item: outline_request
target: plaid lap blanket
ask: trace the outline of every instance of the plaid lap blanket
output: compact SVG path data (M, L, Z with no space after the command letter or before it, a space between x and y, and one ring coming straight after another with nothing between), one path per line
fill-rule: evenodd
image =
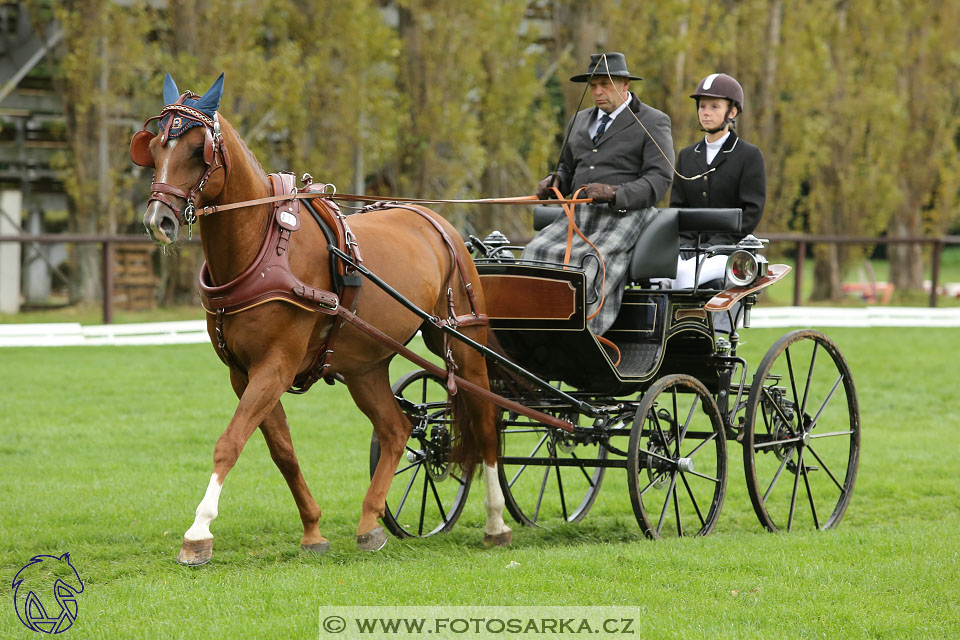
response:
M586 297L588 317L596 311L602 297L604 301L602 310L587 324L596 335L602 335L613 323L621 305L626 276L632 251L638 237L655 212L654 208L631 211L618 211L604 205L576 205L574 219L578 228L600 250L606 270L605 280L595 251L574 232L570 265L583 268L586 273L587 286ZM524 260L562 263L566 249L568 220L566 214L562 216L540 231L521 253ZM601 281L605 281L603 297L601 291Z

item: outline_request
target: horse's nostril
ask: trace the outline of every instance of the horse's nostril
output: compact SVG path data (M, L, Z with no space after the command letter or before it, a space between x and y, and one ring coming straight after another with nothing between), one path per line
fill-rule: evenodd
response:
M172 218L167 216L163 216L160 221L159 226L160 230L171 240L175 238L178 228L177 222Z

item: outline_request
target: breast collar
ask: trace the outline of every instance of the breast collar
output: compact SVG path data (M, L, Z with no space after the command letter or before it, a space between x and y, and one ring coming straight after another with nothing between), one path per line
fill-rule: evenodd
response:
M311 286L303 282L291 272L288 251L291 234L300 228L300 200L291 199L277 202L258 254L249 267L228 283L218 286L212 284L208 266L205 261L199 274L199 287L203 308L210 314L231 315L271 301L282 301L309 311L335 315L340 300L336 293ZM330 200L317 198L316 210L322 210L338 232L337 237L346 239L352 236L336 204ZM269 175L274 196L284 193L296 193L294 174L282 173ZM351 249L349 240L340 245L347 251Z

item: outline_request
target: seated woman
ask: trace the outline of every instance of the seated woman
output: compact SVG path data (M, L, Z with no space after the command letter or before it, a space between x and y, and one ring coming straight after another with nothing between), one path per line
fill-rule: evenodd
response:
M679 176L700 176L694 180L674 179L669 206L679 208L742 208L742 234L720 233L701 238L701 247L734 244L755 229L761 218L765 202L765 174L763 157L759 148L739 138L734 130L736 117L742 112L744 100L743 88L732 76L716 72L701 80L695 93L690 96L696 100L699 123L706 134L704 140L679 151L676 167ZM692 233L686 232L681 235L681 253L676 278L663 283L673 288L693 288L697 263L694 253L697 237ZM716 255L701 260L699 284L724 277L727 255Z

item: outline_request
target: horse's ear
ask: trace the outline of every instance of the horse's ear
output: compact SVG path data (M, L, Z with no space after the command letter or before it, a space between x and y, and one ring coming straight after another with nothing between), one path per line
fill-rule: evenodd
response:
M175 82L168 71L165 78L163 90L163 95L164 105L168 105L176 103L180 95L180 93Z
M69 563L70 559L70 555L69 552L66 552L60 556L59 559L60 561L64 561Z
M208 90L198 101L194 107L209 114L215 113L219 107L223 92L224 78L224 73L221 74Z

